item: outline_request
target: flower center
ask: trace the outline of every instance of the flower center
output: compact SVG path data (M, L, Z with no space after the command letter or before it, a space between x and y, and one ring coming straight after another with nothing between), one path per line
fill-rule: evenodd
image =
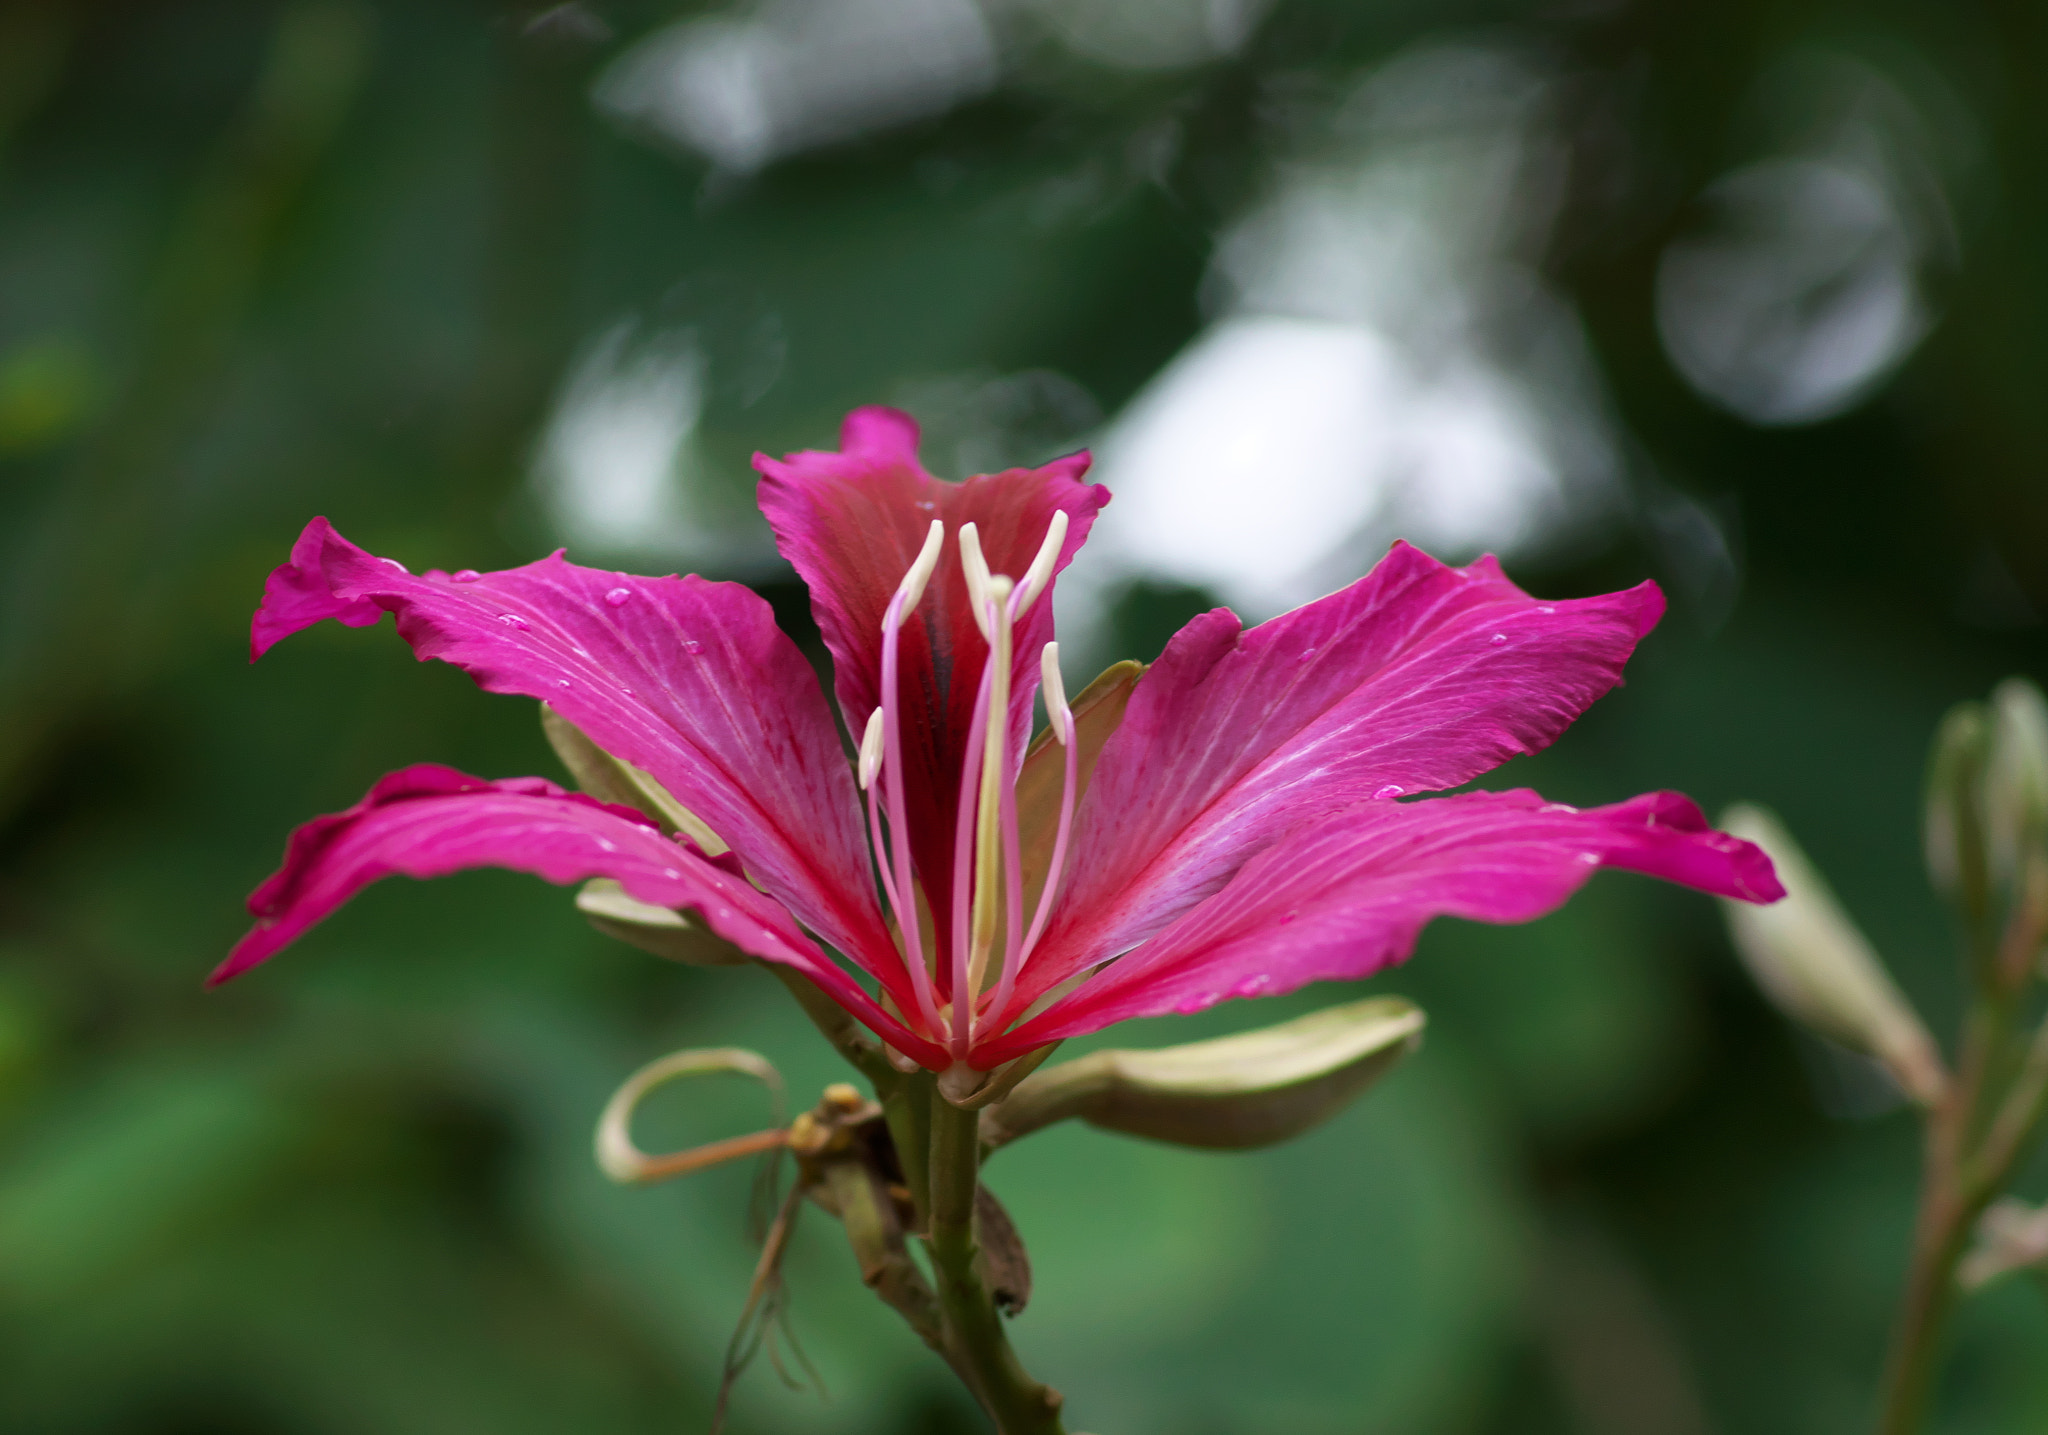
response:
M951 912L931 914L949 925L951 1010L942 1010L924 950L906 821L898 687L900 630L922 596L943 548L944 524L937 520L886 609L882 624L882 704L870 715L861 744L857 775L867 798L870 833L884 894L900 934L906 966L925 1029L962 1060L978 1037L1006 1026L1018 976L1043 932L1064 867L1078 783L1073 721L1059 676L1057 642L1048 642L1041 653L1041 681L1053 735L1065 751L1065 782L1053 853L1032 919L1025 925L1022 856L1014 785L1008 780L1008 742L1015 625L1047 589L1069 522L1062 510L1055 513L1039 551L1021 580L989 572L974 523L962 525L956 537L971 613L990 650L977 690L960 777Z

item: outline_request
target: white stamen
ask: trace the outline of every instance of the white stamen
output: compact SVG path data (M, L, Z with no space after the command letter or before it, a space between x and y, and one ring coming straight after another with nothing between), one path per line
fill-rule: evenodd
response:
M1041 659L1042 693L1046 706L1051 730L1055 738L1063 747L1070 744L1074 731L1074 719L1067 702L1059 667L1057 642L1049 642L1043 647Z
M902 598L897 622L903 622L916 607L937 564L942 547L944 529L942 521L933 519L925 541L918 555L900 583L898 591Z
M1013 618L1025 614L1048 585L1062 546L1069 522L1066 510L1056 510L1040 549L1034 558L1017 589L1012 610Z
M991 575L979 543L977 526L970 522L961 526L958 534L963 574L966 585L970 609L976 624L985 639L993 640L986 609L989 601Z
M883 762L885 727L885 715L883 707L877 707L869 719L861 742L858 763L859 786L864 792L871 786Z

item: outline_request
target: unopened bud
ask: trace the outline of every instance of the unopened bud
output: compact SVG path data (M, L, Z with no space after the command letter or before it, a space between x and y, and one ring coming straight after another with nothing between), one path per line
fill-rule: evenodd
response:
M1760 807L1740 805L1722 815L1722 829L1759 845L1770 858L1787 895L1775 904L1761 905L1724 899L1721 904L1738 952L1762 990L1782 1011L1814 1032L1879 1060L1904 1092L1923 1107L1938 1103L1948 1079L1937 1048L1923 1023L1891 979L1873 949L1785 829Z
M1924 844L1929 876L1936 889L1971 914L1982 915L1988 895L1983 805L1983 780L1989 745L1989 727L1982 704L1966 703L1953 708L1941 722L1930 757L1925 794Z
M1420 1043L1424 1012L1401 998L1379 997L1332 1007L1285 1023L1229 1037L1156 1050L1104 1050L1033 1073L983 1118L983 1140L995 1147L1056 1122L1076 1117L1098 1127L1180 1145L1213 1149L1251 1149L1283 1141L1336 1115Z
M1993 879L2002 885L2014 884L2022 875L2029 855L2040 851L2048 840L2048 707L2036 685L2019 677L2002 682L1992 693L1990 746L1986 763L1984 799L1988 866Z
M1976 1244L1958 1268L1958 1280L1965 1290L1975 1290L2007 1274L2032 1267L2048 1273L2048 1206L2033 1208L2016 1199L2005 1198L1990 1206L1978 1221Z

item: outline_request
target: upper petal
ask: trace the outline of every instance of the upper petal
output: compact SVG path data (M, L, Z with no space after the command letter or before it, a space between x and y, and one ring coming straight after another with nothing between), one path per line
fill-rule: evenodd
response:
M1424 924L1441 914L1497 923L1525 922L1554 910L1602 866L1641 872L1727 897L1770 902L1784 894L1767 858L1756 846L1710 828L1696 806L1679 793L1657 792L1583 811L1519 790L1471 793L1410 803L1367 801L1294 832L1245 864L1219 893L1186 912L1166 930L972 1058L977 1066L991 1065L1039 1045L1137 1016L1197 1010L1227 997L1280 994L1314 980L1359 978L1406 958Z
M419 657L454 662L487 690L542 699L608 752L646 771L738 852L748 872L820 935L887 980L895 955L875 900L854 782L815 674L760 598L741 585L684 577L634 577L571 565L558 554L514 570L454 577L434 570L419 577L352 544L316 518L294 548L292 560L273 573L251 629L254 653L325 617L361 627L388 610Z
M1587 599L1539 603L1506 579L1492 558L1455 569L1399 542L1369 574L1349 587L1246 632L1225 608L1198 617L1177 634L1138 685L1121 726L1105 747L1082 811L1071 886L1048 935L1035 991L1142 939L1219 886L1250 856L1291 828L1365 799L1455 787L1512 756L1543 748L1616 681L1628 656L1664 610L1655 584Z
M749 883L730 861L707 858L686 843L670 839L641 814L566 791L540 778L485 781L439 765L419 765L387 775L352 809L314 819L291 834L284 866L253 893L247 905L259 922L208 980L216 985L270 958L368 884L394 873L423 879L485 865L530 872L558 885L609 876L639 901L695 912L710 929L754 956L795 967L892 1044L943 1065L947 1057L896 1023L807 936L786 909Z
M1064 568L1084 542L1108 490L1081 482L1090 458L1079 453L1035 470L1017 469L955 483L933 478L917 460L918 429L907 414L872 406L854 411L844 422L840 452L802 451L778 461L757 453L760 504L781 550L810 588L814 612L835 663L835 688L849 728L858 733L880 701L881 624L889 602L924 542L933 519L945 523L947 546L919 607L902 631L901 665L907 817L919 874L937 911L949 902L958 785L978 682L989 651L970 614L956 546L960 526L974 522L991 572L1022 578L1059 510L1068 513L1069 525L1055 571ZM1050 591L1027 613L1016 634L1011 723L1014 755L1028 736L1039 650L1053 636Z

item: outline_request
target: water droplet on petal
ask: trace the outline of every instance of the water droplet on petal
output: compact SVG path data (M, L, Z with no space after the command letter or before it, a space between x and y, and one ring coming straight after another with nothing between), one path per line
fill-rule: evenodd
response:
M678 879L681 875L679 869L671 868L663 868L663 876L670 879Z
M687 639L681 644L685 653L696 654L701 652L703 645L699 640Z
M1575 814L1580 810L1570 804L1558 803L1549 803L1540 808L1541 813L1560 814Z
M462 569L450 575L451 581L461 583L469 583L477 581L481 576L478 571L469 569Z
M616 608L624 605L633 596L631 590L625 587L615 587L605 593L604 600L608 605Z
M558 689L570 689L572 685L571 681L567 679L558 679L555 684Z
M1592 852L1582 852L1576 855L1579 862L1589 865L1599 865L1602 860L1600 854Z
M1503 633L1496 633L1492 635L1490 642L1496 645L1507 643L1507 636Z
M499 621L507 626L519 631L528 631L530 626L524 619L515 614L505 613L499 615Z
M1400 784L1389 784L1377 790L1373 795L1375 799L1382 799L1394 797L1402 794L1405 790Z
M1556 611L1556 607L1549 605L1540 605L1536 611L1541 614L1546 615L1553 615Z
M1314 655L1317 649L1310 647L1301 652L1297 657L1297 661L1302 662L1308 662Z
M608 839L598 838L597 843L600 848L607 852L613 852L617 851L616 845Z

